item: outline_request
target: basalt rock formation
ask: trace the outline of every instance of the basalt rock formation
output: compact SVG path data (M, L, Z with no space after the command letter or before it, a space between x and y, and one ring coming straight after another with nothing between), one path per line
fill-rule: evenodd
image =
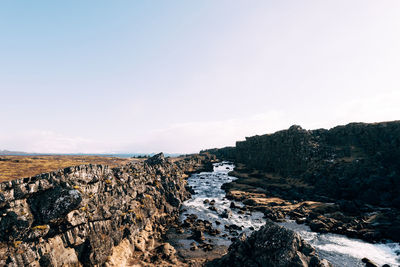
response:
M307 216L306 222L316 230L335 232L374 241L387 238L395 240L400 240L400 160L400 121L395 121L372 124L360 123L353 123L343 126L338 126L329 130L321 129L311 131L303 129L299 126L293 126L288 129L271 134L249 137L244 141L237 142L235 147L206 150L222 159L233 159L238 166L234 174L240 179L224 187L229 194L238 189L254 193L260 193L265 197L279 197L285 200L296 201L308 200L336 204L327 209L328 219L324 213L314 213L298 214L299 220ZM282 219L289 214L281 214Z
M166 243L155 247L166 227L178 218L180 204L191 195L186 189L185 173L204 168L204 163L209 161L208 156L192 156L174 163L164 158L161 153L143 162L132 162L123 167L111 169L101 165L82 165L23 179L0 183L0 266L123 266L135 252L148 254L154 251L152 261L170 265L176 264L176 259L171 256L175 251ZM165 251L164 256L160 257L160 251Z
M251 236L244 240L238 240L229 247L229 251L226 255L207 264L208 267L230 266L234 267L247 266L266 266L273 267L277 266L282 267L313 267L332 266L328 261L319 259L314 248L304 241L298 234L284 228L275 224L271 221L267 220L266 225L259 230L251 234Z
M309 131L297 126L293 126L288 129L271 134L249 137L244 141L237 142L235 148L230 147L219 149L206 150L222 158L233 159L238 163L244 163L246 167L280 175L285 177L289 176L299 178L310 184L314 185L320 196L322 194L335 199L357 199L369 204L390 207L394 206L400 208L400 197L398 193L400 189L400 121L373 124L353 123L343 126L339 126L329 130L321 129Z

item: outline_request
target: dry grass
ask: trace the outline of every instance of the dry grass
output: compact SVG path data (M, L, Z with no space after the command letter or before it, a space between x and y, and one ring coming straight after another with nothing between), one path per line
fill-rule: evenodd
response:
M333 205L332 204L312 201L304 201L293 204L290 202L278 197L267 197L266 194L258 193L247 192L238 190L233 190L229 193L234 199L241 200L251 200L251 206L266 207L270 209L287 212L293 211L302 206L308 210L315 210L313 211L325 210Z
M98 164L107 165L111 167L121 166L132 160L141 160L139 159L120 158L112 157L88 156L68 156L52 155L50 156L0 156L0 182L33 176L42 173L49 172L68 167L86 164Z

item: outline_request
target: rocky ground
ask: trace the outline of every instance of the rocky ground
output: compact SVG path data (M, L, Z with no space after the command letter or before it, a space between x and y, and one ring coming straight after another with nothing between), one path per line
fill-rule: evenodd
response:
M242 228L236 224L226 225L223 232L216 229L210 221L198 219L195 214L189 214L183 222L173 225L167 233L164 239L176 248L176 255L179 260L179 263L185 266L289 266L314 267L332 266L329 262L318 258L314 249L306 242L302 240L298 234L277 225L267 218L265 225L258 231L254 231L248 239L244 233L240 233ZM230 236L233 243L229 246L217 245L207 238L205 234L209 236ZM240 211L248 212L247 208L243 207ZM182 242L191 243L182 247ZM210 207L214 207L211 202ZM232 205L233 209L237 208Z
M203 266L207 262L221 257L226 254L228 247L226 246L219 246L215 245L204 237L204 231L208 231L202 226L202 223L197 222L196 225L190 226L183 226L178 224L171 227L165 236L165 240L175 247L177 254L176 254L180 261L188 266ZM182 242L187 244L184 246L182 246Z

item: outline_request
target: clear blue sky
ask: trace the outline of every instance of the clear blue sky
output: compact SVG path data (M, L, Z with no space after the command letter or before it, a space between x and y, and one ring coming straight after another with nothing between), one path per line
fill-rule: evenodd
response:
M354 121L369 122L400 119L400 1L231 1L15 1L7 0L0 3L0 149L46 152L195 152L203 148L231 145L247 136L271 132L299 124L306 128L330 127Z

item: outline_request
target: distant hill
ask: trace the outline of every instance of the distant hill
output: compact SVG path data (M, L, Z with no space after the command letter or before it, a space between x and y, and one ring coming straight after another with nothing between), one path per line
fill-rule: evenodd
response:
M34 153L17 151L1 150L0 151L0 155L28 155L32 156L33 155L50 155L57 156L55 155L74 156L92 156L111 157L115 157L126 158L135 157L152 156L156 154L157 153ZM182 154L174 153L165 153L166 158L167 157L177 157L181 155Z
M29 153L17 151L1 150L0 151L0 155L20 155L31 154Z

